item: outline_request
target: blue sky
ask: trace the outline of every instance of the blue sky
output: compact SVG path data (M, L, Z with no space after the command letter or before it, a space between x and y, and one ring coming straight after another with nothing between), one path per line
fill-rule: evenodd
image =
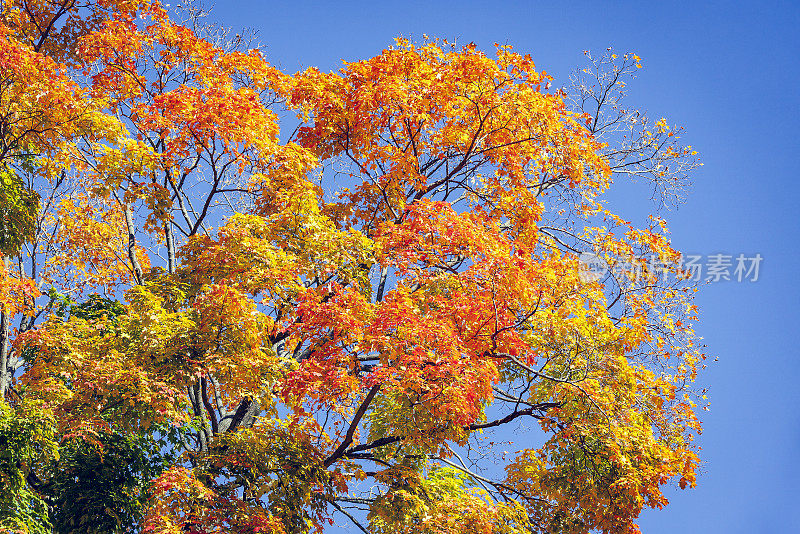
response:
M713 3L577 2L563 5L558 2L279 2L259 0L219 0L211 18L228 26L258 28L270 61L290 73L312 65L326 71L338 68L341 59L356 60L376 55L399 35L421 39L423 33L491 49L493 42L512 44L518 52L530 53L539 67L555 76L555 84L565 83L568 72L583 61L582 50L601 51L612 45L617 52L635 51L645 66L631 87L632 100L655 116L686 126L685 140L699 151L705 166L696 173L687 203L667 214L676 247L695 254L763 255L758 282L722 282L705 286L698 296L702 319L698 329L716 362L711 362L700 379L710 389L711 411L704 416L703 472L696 490L669 492L671 503L665 510L643 514L643 533L800 533L800 510L795 501L800 489L800 362L795 337L800 307L797 210L800 143L800 74L798 70L800 3ZM644 199L630 196L631 207L619 206L618 212L638 212Z

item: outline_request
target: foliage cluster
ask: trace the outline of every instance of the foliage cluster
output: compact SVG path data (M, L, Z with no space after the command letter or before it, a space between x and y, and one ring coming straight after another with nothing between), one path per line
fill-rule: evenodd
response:
M633 534L642 508L665 506L664 485L694 486L698 463L695 377L704 360L692 330L696 309L663 220L655 216L637 225L612 212L604 198L614 184L637 178L651 184L657 205L674 201L697 162L695 152L680 141L680 129L624 107L627 83L642 63L635 54L592 56L565 88L551 90L552 77L506 45L490 53L433 39L416 44L402 39L379 54L326 73L313 68L291 75L272 67L250 40L204 24L205 13L192 2L173 12L154 0L15 0L3 3L0 25L0 253L0 533L306 533L343 520L364 532ZM600 277L587 276L580 255L591 254L611 268ZM278 117L293 113L300 125L282 140ZM517 446L505 443L511 430L525 431Z

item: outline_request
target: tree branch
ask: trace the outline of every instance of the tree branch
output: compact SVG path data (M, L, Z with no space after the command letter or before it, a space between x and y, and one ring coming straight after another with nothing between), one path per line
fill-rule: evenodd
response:
M356 412L343 441L333 454L324 461L324 466L327 467L343 456L347 453L347 449L352 443L354 434L369 405L377 394L380 388L380 383L371 388Z

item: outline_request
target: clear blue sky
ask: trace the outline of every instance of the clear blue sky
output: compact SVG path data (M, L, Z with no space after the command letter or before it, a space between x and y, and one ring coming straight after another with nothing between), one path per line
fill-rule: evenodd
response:
M702 320L698 329L716 362L710 363L700 380L710 388L711 410L706 416L702 439L704 466L697 490L668 492L672 502L665 510L643 514L642 529L645 534L800 533L800 389L800 363L796 340L800 308L797 204L800 200L800 70L796 67L800 50L800 3L751 2L747 3L599 2L440 2L281 2L261 0L218 0L212 18L228 26L258 28L270 61L290 73L312 65L324 70L338 69L341 59L354 60L370 57L391 44L396 35L419 38L425 33L491 49L493 42L514 44L516 51L530 53L539 67L556 76L556 84L564 82L569 71L582 61L582 49L600 51L611 45L619 52L635 51L646 65L631 88L634 100L653 115L686 126L686 141L700 151L705 165L696 175L687 203L667 215L677 247L691 253L761 254L764 258L758 282L725 282L706 286L698 298ZM623 214L642 207L618 208Z

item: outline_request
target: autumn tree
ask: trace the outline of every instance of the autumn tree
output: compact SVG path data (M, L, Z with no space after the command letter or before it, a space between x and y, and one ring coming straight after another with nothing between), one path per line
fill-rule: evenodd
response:
M3 306L0 437L9 444L0 462L0 477L12 501L0 500L0 532L308 532L345 519L364 532L634 532L642 508L665 506L664 485L694 486L698 459L693 439L700 432L692 383L702 360L691 327L696 311L663 220L653 216L640 226L612 212L603 198L615 181L650 179L657 202L673 202L697 162L673 126L624 107L626 85L641 62L634 54L595 57L561 89L550 89L553 78L506 45L492 54L435 40L416 44L401 39L380 54L325 74L313 68L290 76L271 66L251 42L203 24L205 12L192 6L174 14L152 1L63 2L12 2L4 9L2 82L3 256L0 302ZM609 267L601 276L587 276L580 255L589 254ZM291 112L300 124L282 141L277 119ZM507 443L510 428L525 432L515 445Z

